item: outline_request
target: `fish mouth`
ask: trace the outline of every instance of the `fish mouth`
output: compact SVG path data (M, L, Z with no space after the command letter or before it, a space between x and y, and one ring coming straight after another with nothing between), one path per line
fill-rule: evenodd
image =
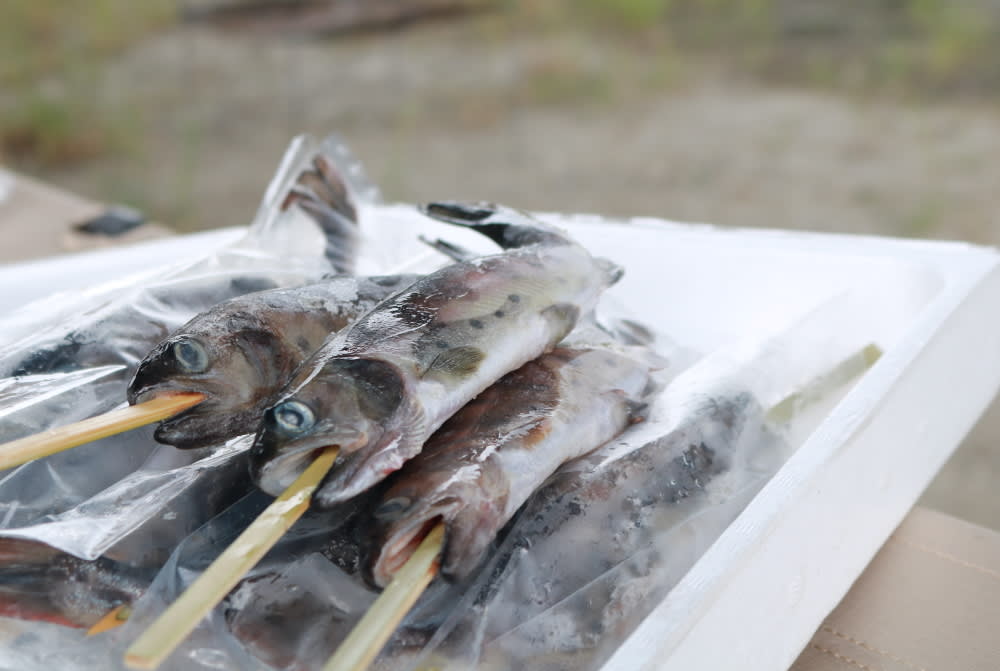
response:
M193 395L197 394L202 396L202 400L195 405L169 418L172 419L191 413L195 409L204 407L206 401L210 399L211 395L203 390L197 390L181 386L167 385L151 387L136 393L128 393L128 400L130 405L139 405L156 399L165 398L181 395Z
M273 457L256 467L255 479L258 487L269 495L278 496L286 490L306 469L323 450L324 447L304 446L302 447L285 451L279 456Z
M369 441L367 432L352 432L336 432L304 438L299 446L292 447L287 443L276 450L268 450L266 443L262 443L260 436L254 446L253 467L254 479L260 489L273 496L279 495L298 478L322 451L328 448L337 448L340 452L333 468L320 487L321 490L338 471L350 463L351 452ZM322 507L327 507L323 498L314 496L314 503L318 503Z
M193 449L212 445L220 442L210 422L211 417L200 413L193 412L194 407L160 422L154 431L154 438L157 442L175 447L179 449Z
M443 516L439 514L434 514L429 517L415 521L406 527L402 532L394 534L389 542L383 547L372 569L372 579L378 587L383 588L387 586L394 576L410 558L424 539L437 524L443 521Z
M214 402L211 397L203 392L186 389L162 388L160 389L146 390L136 396L132 402L133 406L154 400L184 394L199 394L203 398L192 406L160 421L154 432L154 439L158 442L182 449L189 449L207 446L218 442L219 427L217 422L213 422Z

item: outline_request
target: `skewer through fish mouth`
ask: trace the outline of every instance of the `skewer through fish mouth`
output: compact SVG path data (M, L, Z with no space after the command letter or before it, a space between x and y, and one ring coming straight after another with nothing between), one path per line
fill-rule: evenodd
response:
M298 445L292 446L285 445L279 450L274 450L266 432L260 432L251 450L251 476L259 488L270 495L278 496L299 477L322 451L331 447L337 448L343 453L351 450L354 446L365 443L368 439L367 434L355 432L344 432L339 436L340 440L332 440L330 435L317 435L301 441Z
M251 469L253 479L261 490L273 496L278 496L294 482L326 447L303 446L297 449L287 451L279 457L263 461L253 458Z
M227 432L218 420L218 402L212 394L172 385L163 385L143 390L138 393L129 395L129 402L135 406L155 400L179 396L201 397L194 405L178 412L174 415L160 421L154 432L154 437L157 442L183 449L204 447L228 438ZM230 412L226 419L230 419L236 414Z
M371 569L371 579L374 584L383 588L389 584L395 574L406 562L410 558L427 535L436 525L444 519L440 513L429 517L420 519L394 535L390 541L384 545Z

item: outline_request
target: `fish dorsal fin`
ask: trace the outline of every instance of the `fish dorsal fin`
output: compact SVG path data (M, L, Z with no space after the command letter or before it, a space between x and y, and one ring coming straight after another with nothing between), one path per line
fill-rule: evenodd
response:
M566 244L570 242L566 235L554 227L538 220L523 212L514 209L488 203L468 203L447 201L426 204L420 208L427 216L443 222L468 228L488 237L504 249L512 249L537 244Z
M554 344L562 340L571 332L578 322L580 315L580 310L579 306L568 303L557 303L546 308L540 313L546 318L551 321L556 328L556 338L551 342Z
M595 257L594 261L603 272L606 286L611 286L617 283L623 276L625 271L623 267L606 258L600 257Z

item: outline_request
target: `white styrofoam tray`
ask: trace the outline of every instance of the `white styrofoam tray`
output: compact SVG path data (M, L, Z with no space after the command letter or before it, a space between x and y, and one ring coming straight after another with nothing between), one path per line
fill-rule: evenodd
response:
M754 334L764 334L814 306L822 297L850 291L865 298L848 329L860 330L883 348L885 355L844 397L755 499L605 666L606 671L645 669L755 669L773 671L787 668L901 519L991 399L1000 382L1000 255L994 250L956 243L758 230L728 230L649 219L633 219L626 228L604 226L598 218L550 216L588 246L626 266L626 278L610 292L618 300L679 341L705 351ZM230 232L148 243L139 246L0 268L7 309L22 300L134 271L152 258L165 264L207 253L210 247L231 241L236 233ZM409 208L386 208L378 215L412 224L418 217ZM475 247L482 242L458 233L456 241ZM14 297L27 278L31 277L30 292Z

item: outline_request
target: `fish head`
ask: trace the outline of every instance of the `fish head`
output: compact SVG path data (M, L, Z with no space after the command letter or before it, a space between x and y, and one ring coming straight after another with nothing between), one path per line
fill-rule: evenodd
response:
M412 471L406 468L399 472L373 512L373 541L367 566L368 579L377 586L384 587L415 551L424 538L436 524L443 523L446 529L445 544L442 553L441 574L448 579L464 579L478 566L490 544L505 521L504 513L509 489L501 472L488 462L463 465L454 470Z
M162 395L183 392L203 394L204 400L191 408L161 422L154 434L157 441L184 449L209 446L255 430L264 409L294 368L295 361L275 333L258 319L249 314L229 315L224 328L220 328L218 316L207 314L194 319L179 331L157 345L140 363L128 387L127 396L130 404L137 404Z
M379 443L383 435L392 428L395 411L402 401L401 384L391 371L375 362L335 359L307 377L307 382L298 386L295 379L289 386L294 390L265 411L251 453L252 476L261 489L273 495L280 494L303 472L320 450L333 446L338 447L342 457L353 455Z

